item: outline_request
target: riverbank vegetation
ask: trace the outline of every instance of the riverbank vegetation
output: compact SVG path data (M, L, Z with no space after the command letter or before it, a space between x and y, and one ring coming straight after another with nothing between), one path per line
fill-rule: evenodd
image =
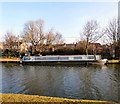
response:
M3 102L7 102L11 103L9 102L16 103L14 102L18 103L16 102L25 103L29 103L30 101L30 103L34 102L41 103L55 103L62 104L60 103L65 104L79 104L77 103L82 104L97 104L95 103L100 104L117 104L117 103L105 101L95 100L80 100L70 99L64 98L50 97L43 96L33 95L18 94L0 94L0 95L2 99L0 99L0 103L1 102L5 103Z
M29 21L25 23L23 31L21 35L14 35L14 33L10 32L7 31L5 35L4 40L2 43L1 54L2 57L8 57L6 58L13 57L17 57L27 55L67 55L65 54L72 55L95 54L101 55L103 58L112 59L120 59L120 41L118 29L119 22L118 19L114 19L110 21L106 27L102 28L101 28L99 22L98 24L97 20L91 20L87 21L83 27L83 30L81 30L80 35L80 39L77 41L73 43L68 43L70 44L65 43L64 40L63 35L59 32L51 28L49 31L44 31L44 20L40 19L39 20L33 21Z

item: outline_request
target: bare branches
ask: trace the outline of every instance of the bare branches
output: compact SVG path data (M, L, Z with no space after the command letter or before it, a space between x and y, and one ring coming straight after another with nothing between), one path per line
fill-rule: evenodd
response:
M109 38L111 42L112 43L116 43L118 40L118 20L116 19L112 19L114 20L110 21L106 29L106 33Z
M24 36L27 42L32 44L32 51L34 52L32 52L33 54L36 50L37 48L37 51L41 52L45 46L46 45L50 46L49 47L54 44L58 44L63 42L62 35L59 33L55 33L52 29L47 33L44 32L44 21L40 19L36 21L30 21L25 24L24 32Z
M17 37L11 32L7 32L5 36L5 41L4 46L9 49L17 49L18 45L17 47Z
M63 44L64 42L63 38L61 33L57 32L56 31L55 37L54 44Z
M61 34L58 32L53 32L53 30L50 30L46 35L46 44L54 45L55 44L62 44L63 43L63 39Z
M119 33L119 20L115 18L113 20L109 22L107 27L106 28L106 35L107 35L109 39L109 43L111 43L110 47L111 47L113 59L115 57L120 57L120 53L119 55L120 51L120 40L119 36L120 38Z
M44 29L44 21L40 19L36 21L30 21L25 24L24 32L25 36L25 40L28 42L32 44L32 51L35 52L36 51L36 47L37 47L44 44L45 35L44 32L43 27Z
M26 39L32 43L33 44L37 44L44 39L44 35L43 28L44 25L43 22L44 24L43 20L40 20L36 21L30 21L25 24L24 32L26 36Z
M95 42L99 40L104 34L104 32L100 32L100 29L98 24L96 20L90 20L92 21L88 21L83 28L83 34L82 34L84 38L84 40L86 40L88 42Z
M52 28L46 35L46 45L52 45L55 39L55 33L54 35Z
M85 51L86 49L86 54L88 54L88 49L89 43L93 43L99 40L104 34L105 33L101 33L100 30L99 26L96 20L90 20L92 21L87 21L83 28L83 34L82 32L83 37L83 41L84 40L86 44Z

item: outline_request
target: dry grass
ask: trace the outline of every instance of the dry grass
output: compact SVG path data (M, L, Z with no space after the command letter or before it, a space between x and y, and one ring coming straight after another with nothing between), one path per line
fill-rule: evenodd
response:
M108 60L108 63L119 63L120 61L120 60Z
M19 62L21 60L18 58L0 58L0 62Z
M46 103L50 102L48 103L58 103L61 104L59 103L66 104L79 104L77 103L82 104L118 104L116 103L104 101L94 100L81 100L69 99L63 98L51 97L41 96L35 95L31 95L17 94L0 94L0 98L1 96L2 98L0 101L1 102L5 103L6 102L10 102L8 103L12 102L16 102L27 103L31 102L32 103L33 102Z

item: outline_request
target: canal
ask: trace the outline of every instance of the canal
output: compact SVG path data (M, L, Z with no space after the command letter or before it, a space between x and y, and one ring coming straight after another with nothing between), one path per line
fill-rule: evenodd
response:
M14 93L21 94L40 95L45 96L62 97L80 99L97 99L111 101L120 102L120 64L114 64L101 66L99 65L87 65L73 66L69 65L65 66L57 65L52 66L30 65L25 65L9 63L2 63L0 66L2 77L1 76L2 83L0 83L2 86L2 93Z

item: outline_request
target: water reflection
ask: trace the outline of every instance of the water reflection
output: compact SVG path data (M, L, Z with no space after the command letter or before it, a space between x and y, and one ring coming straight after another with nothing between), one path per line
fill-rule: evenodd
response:
M79 99L96 99L114 101L118 102L119 100L119 94L118 92L120 91L119 87L119 83L120 79L119 78L120 70L120 65L114 65L100 66L96 65L90 66L46 66L32 65L6 64L2 64L2 91L4 93L16 93L35 94L49 96L63 97Z

